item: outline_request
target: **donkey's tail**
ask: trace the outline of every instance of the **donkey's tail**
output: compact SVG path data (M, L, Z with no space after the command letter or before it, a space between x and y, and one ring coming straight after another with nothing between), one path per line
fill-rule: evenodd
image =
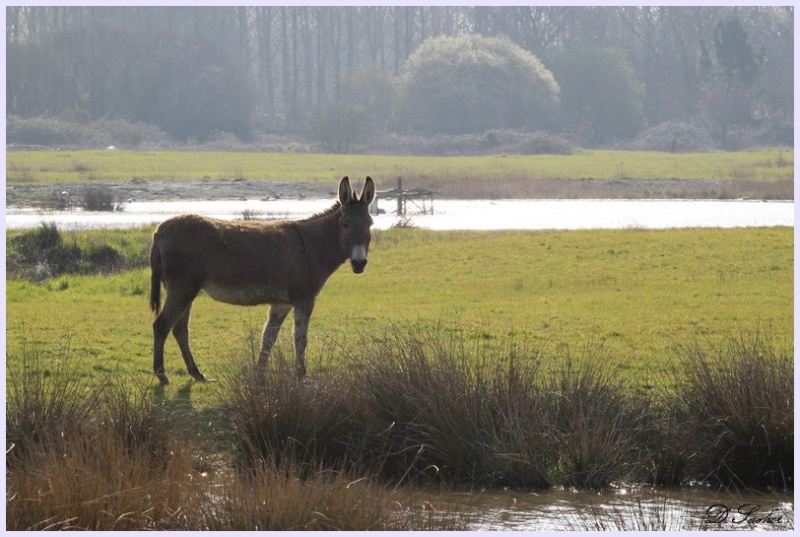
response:
M157 316L160 310L160 295L162 276L162 267L160 250L154 239L154 242L151 251L150 263L151 267L150 307L151 309Z

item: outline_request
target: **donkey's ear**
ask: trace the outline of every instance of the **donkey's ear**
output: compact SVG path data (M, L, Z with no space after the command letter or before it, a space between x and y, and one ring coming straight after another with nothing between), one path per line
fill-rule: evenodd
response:
M374 199L375 195L375 186L373 181L371 177L367 176L365 183L362 189L361 198L361 202L367 205L370 205Z
M340 183L338 191L339 195L339 200L342 205L345 205L353 200L354 194L350 183L349 176L344 176Z

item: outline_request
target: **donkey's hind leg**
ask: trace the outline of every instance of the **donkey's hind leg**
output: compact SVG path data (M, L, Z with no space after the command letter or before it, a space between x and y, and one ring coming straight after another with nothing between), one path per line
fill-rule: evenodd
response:
M189 374L196 380L203 382L214 382L216 379L208 379L201 373L196 365L192 354L190 350L189 341L189 331L188 327L191 311L191 303L172 328L172 332L178 344Z
M190 306L197 293L191 294L180 294L176 292L171 292L168 295L163 308L153 323L154 344L153 351L153 369L155 374L163 385L170 383L164 371L164 346L167 338L170 332Z
M307 334L311 315L313 311L315 303L314 299L296 304L294 314L295 323L294 330L294 342L296 358L295 371L298 378L302 379L306 376L305 353L307 342Z
M276 340L281 327L292 308L292 305L282 304L273 304L270 309L268 320L264 328L262 336L262 344L257 364L257 371L262 372L265 370L269 356Z

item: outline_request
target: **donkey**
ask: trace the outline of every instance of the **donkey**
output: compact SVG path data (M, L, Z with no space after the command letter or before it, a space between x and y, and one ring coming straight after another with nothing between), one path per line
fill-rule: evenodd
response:
M202 289L215 300L238 305L270 304L269 316L264 328L257 370L263 371L280 329L289 312L294 308L294 344L296 357L295 372L300 379L306 375L305 354L309 322L317 296L328 278L349 258L353 273L362 273L366 267L372 221L368 209L375 196L373 179L367 176L360 196L351 187L349 177L344 177L339 184L338 199L329 209L300 221L269 222L227 221L192 215L177 216L160 224L154 232L150 258L151 272L150 307L157 316L153 324L154 341L153 370L162 384L169 384L164 368L164 346L170 330L176 339L189 374L198 381L210 381L198 369L189 347L189 322L192 303ZM164 308L160 309L160 290L162 281L167 292Z

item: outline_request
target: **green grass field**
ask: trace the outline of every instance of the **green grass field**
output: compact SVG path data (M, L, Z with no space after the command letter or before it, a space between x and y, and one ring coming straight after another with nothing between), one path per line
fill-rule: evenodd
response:
M269 153L88 151L8 152L6 162L7 185L43 185L55 183L124 182L137 178L142 180L233 179L288 181L335 181L346 175L357 177L371 174L378 182L380 187L393 186L394 177L403 176L425 185L433 181L467 180L560 179L622 179L699 179L760 181L770 182L790 180L793 176L793 150L784 148L747 151L673 154L656 152L582 150L572 155L541 155L533 156L503 155L472 157L435 157Z
M568 345L572 348L600 344L639 383L651 383L653 375L669 369L678 346L759 330L790 350L793 336L793 231L790 227L755 229L717 229L538 232L437 232L409 228L375 232L366 273L356 276L345 266L333 275L319 297L309 332L309 372L312 376L334 345L354 346L380 336L388 327L414 325L443 330L463 330L467 338L505 345ZM63 276L38 284L22 280L7 280L7 357L12 368L24 345L54 358L66 351L77 357L86 379L122 372L151 377L152 316L148 308L149 270L139 269L108 276ZM195 302L191 326L193 349L200 369L209 377L216 377L233 361L243 361L256 352L268 307L240 307L221 304L202 294ZM179 387L189 380L174 340L168 340L165 357L167 373ZM290 319L281 335L281 345L290 354ZM197 393L215 389L210 385L199 387ZM132 230L132 236L147 237L141 230Z

